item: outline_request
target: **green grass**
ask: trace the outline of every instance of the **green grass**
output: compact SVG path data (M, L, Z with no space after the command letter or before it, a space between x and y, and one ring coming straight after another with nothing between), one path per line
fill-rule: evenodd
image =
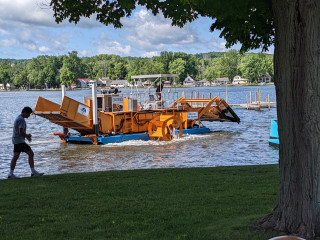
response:
M252 228L258 219L271 212L276 203L277 199L278 167L274 165L258 166L205 168L114 171L91 173L57 175L0 181L0 233L1 239L172 239L268 239L272 233L261 233Z

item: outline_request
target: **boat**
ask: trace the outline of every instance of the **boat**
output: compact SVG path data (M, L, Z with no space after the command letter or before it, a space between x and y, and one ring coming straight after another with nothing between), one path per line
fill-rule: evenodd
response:
M269 145L275 147L279 147L279 143L278 126L277 119L272 119L271 122L270 133L270 137L268 141L269 141Z
M146 140L169 141L175 138L179 138L187 134L207 134L211 130L203 125L201 121L217 121L240 122L240 118L222 98L217 97L206 99L188 99L184 97L178 98L169 104L161 95L158 90L153 94L148 94L148 100L142 103L137 96L131 93L126 95L117 93L101 92L99 95L94 84L92 90L92 96L85 96L82 103L70 98L63 93L63 97L60 105L39 96L35 107L34 114L44 118L55 124L59 125L63 127L63 132L53 133L52 134L60 137L62 142L73 143L106 144L113 143L117 143L129 140ZM74 134L70 129L74 130Z

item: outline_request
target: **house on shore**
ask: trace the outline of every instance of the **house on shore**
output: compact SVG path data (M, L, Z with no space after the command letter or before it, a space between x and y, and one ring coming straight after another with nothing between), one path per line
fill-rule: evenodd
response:
M111 81L109 77L101 77L103 78L99 78L98 80L88 80L87 82L87 86L91 88L92 84L96 83L97 85L97 87L110 87L111 83Z
M142 82L142 86L145 87L149 87L153 84L149 79L146 81Z
M88 84L87 83L89 79L87 78L79 78L76 80L75 87L80 88L88 88ZM74 85L71 86L74 87Z
M270 77L269 73L265 72L266 73L263 73L261 77L258 78L258 83L263 84L265 84L271 82L271 75Z
M207 86L211 86L211 82L206 79L201 79L203 80L197 81L197 86L202 87Z
M6 85L2 84L4 83L0 83L0 90L4 90L7 89L8 90L16 88L15 87L13 83L6 83ZM5 87L6 86L6 89Z
M250 80L248 79L242 78L242 77L238 75L234 77L233 80L232 84L239 85L246 84L250 83Z
M183 86L187 86L192 87L196 86L196 82L192 77L188 76L188 77L184 79L183 84Z
M139 81L128 82L128 87L140 87L138 88L143 87L142 82L141 80L137 80Z
M111 83L111 81L109 77L101 77L103 78L99 78L97 81L97 86L100 87L110 87Z
M213 85L216 86L225 85L230 83L229 78L217 78L213 81Z
M139 81L134 81L134 85L132 86L137 87L143 87L143 83L142 80L137 80Z
M129 86L129 84L127 80L115 80L111 81L110 87L115 88L125 88Z
M164 87L171 87L172 85L171 86L171 81L164 81Z

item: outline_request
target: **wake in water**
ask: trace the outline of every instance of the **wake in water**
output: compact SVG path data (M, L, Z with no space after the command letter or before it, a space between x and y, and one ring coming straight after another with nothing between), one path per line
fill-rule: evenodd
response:
M150 141L136 140L132 140L126 141L119 143L111 143L104 145L101 146L103 147L115 147L134 146L167 146L179 143L182 143L194 140L201 139L211 138L213 136L209 134L201 135L196 135L192 134L194 135L184 135L180 138L174 138L170 141L156 141L148 140Z

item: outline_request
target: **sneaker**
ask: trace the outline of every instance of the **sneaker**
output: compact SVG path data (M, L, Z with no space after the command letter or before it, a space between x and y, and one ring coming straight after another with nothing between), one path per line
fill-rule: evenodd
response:
M32 174L31 172L31 177L36 177L44 175L44 173L40 173L36 171L35 170Z
M8 175L8 179L19 179L21 178L13 174L10 175Z

